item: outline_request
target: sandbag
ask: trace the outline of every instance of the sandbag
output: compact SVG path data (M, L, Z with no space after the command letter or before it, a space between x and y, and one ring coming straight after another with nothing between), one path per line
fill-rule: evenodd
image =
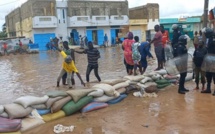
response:
M154 72L158 73L156 74L162 75L166 75L167 73L168 72L164 69L162 69Z
M191 73L187 73L187 75L185 79L186 83L188 81L191 81L193 78L193 74Z
M153 72L145 73L144 76L149 77L153 77L151 76L158 74L156 72L152 71Z
M0 117L7 118L9 118L9 116L6 112L2 112L4 113L0 114Z
M0 105L0 113L1 115L4 111L4 106L2 105Z
M146 88L146 85L141 83L137 83L137 86L140 88Z
M111 86L115 85L119 83L125 82L127 80L123 79L112 79L110 80L106 80L102 81L102 83L111 85Z
M52 98L59 97L57 96L61 96L65 97L69 95L65 92L67 91L55 90L53 91L49 91L45 94Z
M49 98L45 104L48 110L52 105L53 103L63 98L63 96L58 96L60 97L50 98Z
M21 134L21 132L19 131L15 132L11 132L5 133L0 133L1 134Z
M71 115L78 111L85 106L91 102L92 102L93 98L92 96L88 96L81 98L76 104L74 101L70 101L61 109L65 112L66 116L67 116Z
M66 92L71 96L72 96L74 102L76 102L82 98L82 97L86 96L91 92L95 90L96 89L76 89L74 90L70 90Z
M161 79L163 80L158 80L155 82L159 85L160 83L161 85L164 84L169 83L169 81L165 79Z
M176 75L165 75L164 78L168 80L176 79L180 78Z
M33 109L30 107L25 108L21 105L13 103L12 104L8 104L4 105L5 111L9 116L10 119L18 118L22 118L27 116L31 113Z
M43 115L49 114L51 111L50 109L44 109L42 110L37 110L38 114Z
M146 89L148 87L150 86L154 86L153 85L157 86L157 83L153 82L148 82L144 84Z
M107 107L108 107L108 104L106 103L92 102L86 105L86 106L82 108L81 112L84 113L93 111Z
M161 75L157 74L153 75L151 78L153 79L151 80L157 81L155 80L159 80L163 77Z
M95 98L94 99L93 101L96 102L103 102L104 103L116 98L118 97L113 96L109 97L111 96L104 95L103 96Z
M9 119L0 117L0 133L11 132L15 132L21 129L21 119L11 119L13 120Z
M143 75L140 75L136 76L125 76L124 79L125 79L137 82L142 81L140 80L144 79L144 76Z
M35 105L30 106L34 109L47 109L47 106L44 104L38 104L36 105Z
M40 125L44 124L45 123L42 119L30 118L24 118L23 120L22 118L22 122L21 125L22 123L21 132L22 132L35 128Z
M27 108L27 107L32 105L41 104L45 103L48 99L49 98L46 94L45 96L41 97L28 96L24 96L19 98L14 101L14 103L20 104L21 105L25 108Z
M88 94L88 96L99 97L103 96L104 95L104 91L101 89L96 89L96 90Z
M126 87L126 94L128 94L134 91L136 91L140 90L140 87L136 85L128 85L130 86Z
M92 87L95 89L102 89L107 96L114 96L115 94L115 90L113 86L106 84L97 84Z
M115 104L120 102L126 98L128 96L125 94L120 95L118 98L116 98L107 102L109 104Z
M160 88L164 88L172 84L168 83L164 83L166 84L159 84L158 83L157 88L162 89Z
M55 113L47 114L42 116L43 120L46 122L52 121L58 119L65 117L65 112L61 110Z
M123 83L119 83L113 86L115 89L124 88L130 85L126 82L121 82Z
M124 94L126 92L126 88L122 88L115 90L121 94Z
M150 86L145 88L144 91L147 93L155 93L153 92L157 93L158 91L157 86L156 85L152 85Z
M130 85L136 85L138 82L133 81L129 80L125 81Z
M150 82L153 81L152 78L148 77L146 77L140 81L140 83L145 84L146 82Z
M51 109L51 113L54 113L60 111L62 107L72 99L72 97L70 96L68 96L64 98L55 102L52 106Z

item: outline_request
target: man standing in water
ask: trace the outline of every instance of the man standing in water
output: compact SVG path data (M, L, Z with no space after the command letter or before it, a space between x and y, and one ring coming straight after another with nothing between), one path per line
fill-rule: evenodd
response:
M88 62L87 70L86 75L86 81L88 82L90 81L89 78L91 72L94 68L94 73L99 82L101 81L101 79L98 73L98 60L100 57L100 51L99 53L98 49L94 48L94 47L91 41L89 41L88 44L88 49L87 49L82 52L74 51L80 54L87 54Z

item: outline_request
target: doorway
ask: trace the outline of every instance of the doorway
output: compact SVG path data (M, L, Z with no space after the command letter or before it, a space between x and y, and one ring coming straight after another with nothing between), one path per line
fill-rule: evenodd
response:
M97 46L98 42L97 30L92 30L92 39L95 46L96 44Z

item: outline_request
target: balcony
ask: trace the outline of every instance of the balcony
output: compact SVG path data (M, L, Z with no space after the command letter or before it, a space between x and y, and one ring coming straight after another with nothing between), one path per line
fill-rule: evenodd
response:
M111 26L116 25L129 25L129 19L127 15L120 15L122 16L116 15L114 15L110 17L110 24Z
M109 16L92 16L92 19L91 23L92 21L92 26L109 26L110 25L109 22Z
M76 27L91 26L92 25L91 22L90 16L75 16L71 17L67 20L69 20L68 27Z
M35 16L33 19L33 28L56 28L57 26L57 18L54 16Z

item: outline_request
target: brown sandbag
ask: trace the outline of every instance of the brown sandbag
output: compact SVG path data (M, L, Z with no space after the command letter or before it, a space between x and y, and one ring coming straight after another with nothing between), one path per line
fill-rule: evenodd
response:
M119 83L125 82L127 80L123 79L109 79L111 80L106 80L102 81L102 83L111 85L111 86L115 85Z
M63 98L62 96L58 96L60 97L50 98L49 98L45 104L48 110L53 104L53 103Z
M71 96L72 96L74 102L77 102L82 98L86 96L90 93L96 90L97 89L77 89L73 90L70 90L66 92Z
M27 116L31 113L33 109L30 107L25 108L21 105L13 103L11 104L4 105L5 111L9 116L10 119L18 118L22 118Z
M153 92L157 93L158 91L158 90L157 86L153 85L151 86L150 86L146 88L145 87L145 92L148 93L155 93Z
M22 125L21 132L23 132L31 129L36 127L45 123L42 119L34 118L26 118L22 119L22 124L21 122Z
M140 89L140 87L136 85L128 85L130 86L126 87L126 94L128 94L134 91L139 91Z
M60 111L63 106L68 102L73 99L72 98L71 96L68 96L64 98L55 102L54 103L51 108L51 113L54 113Z
M2 133L9 132L15 132L20 130L21 128L21 119L11 119L13 120L9 119L0 117L0 133L4 132Z
M45 94L52 98L56 97L61 96L65 97L69 95L64 91L56 90L52 91L49 91Z

